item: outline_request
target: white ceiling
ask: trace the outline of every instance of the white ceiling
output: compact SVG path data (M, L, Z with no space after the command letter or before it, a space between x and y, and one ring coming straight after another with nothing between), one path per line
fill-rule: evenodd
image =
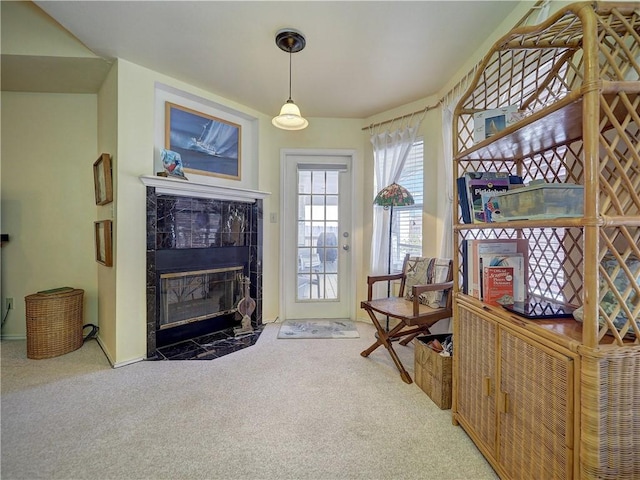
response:
M438 93L480 45L517 5L514 1L168 1L39 1L34 2L98 55L109 58L120 58L176 78L269 115L275 115L288 96L289 56L275 45L275 34L280 28L293 27L306 36L306 48L292 57L293 74L292 97L307 117L364 118Z

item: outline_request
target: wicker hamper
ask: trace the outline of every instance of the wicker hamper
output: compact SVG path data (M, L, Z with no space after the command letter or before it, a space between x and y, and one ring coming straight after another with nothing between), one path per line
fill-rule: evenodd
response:
M452 357L443 356L433 350L427 345L430 340L437 339L442 342L450 334L439 334L437 335L429 335L417 337L415 342L414 373L416 385L422 389L440 409L450 409L452 397Z
M25 297L26 309L27 357L31 359L41 359L54 357L68 353L81 347L83 343L83 289L69 289L53 293L36 293Z

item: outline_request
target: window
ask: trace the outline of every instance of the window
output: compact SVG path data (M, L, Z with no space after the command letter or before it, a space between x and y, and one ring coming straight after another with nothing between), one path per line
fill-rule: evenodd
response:
M392 271L400 271L406 252L419 257L422 253L422 223L423 201L423 174L424 168L423 139L417 139L408 154L403 170L397 183L406 188L414 198L415 204L411 206L399 207L394 207L393 214L392 239L391 245L392 251Z

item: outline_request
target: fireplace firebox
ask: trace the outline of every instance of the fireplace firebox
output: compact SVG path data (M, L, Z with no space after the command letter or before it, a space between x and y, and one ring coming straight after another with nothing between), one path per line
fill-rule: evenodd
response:
M243 266L195 271L160 274L160 306L159 325L160 329L172 328L189 323L232 313L237 311L236 307L242 296L241 283Z

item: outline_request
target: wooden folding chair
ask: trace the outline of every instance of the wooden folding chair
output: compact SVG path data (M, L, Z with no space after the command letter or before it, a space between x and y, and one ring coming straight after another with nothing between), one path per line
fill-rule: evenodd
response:
M409 384L413 382L393 348L392 341L400 339L400 345L405 345L418 335L431 333L429 328L439 320L452 317L452 301L453 273L452 260L422 257L411 257L408 253L404 260L402 272L396 274L372 276L367 276L368 290L368 300L361 302L361 308L367 311L377 331L375 343L361 353L362 357L367 357L380 346L385 346L399 371L403 381ZM395 281L400 280L398 296L391 296L387 298L373 299L373 285L378 282ZM381 325L378 314L399 320L399 323L388 331Z

